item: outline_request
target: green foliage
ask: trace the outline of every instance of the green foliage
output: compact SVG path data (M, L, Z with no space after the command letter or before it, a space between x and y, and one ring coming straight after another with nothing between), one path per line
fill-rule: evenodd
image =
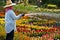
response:
M38 0L32 0L34 1L30 0L29 1L30 4L36 5L36 1Z
M59 9L60 7L60 0L57 0L56 3L56 4L58 7Z
M52 4L48 4L47 7L47 8L51 9L52 7L54 9L55 8L56 10L57 6Z
M4 1L0 1L0 6L4 6L5 4L5 2Z
M32 5L24 6L24 4L19 4L15 6L14 5L14 10L16 10L26 13L30 12L35 11L35 9Z
M0 10L1 10L5 9L3 8L5 4L5 2L1 1L0 2Z
M54 40L55 39L60 39L60 34L55 34Z
M39 33L35 33L27 34L27 36L33 37L37 37L37 36L41 37L43 35L47 33L45 32L41 32Z
M42 5L53 4L58 5L56 6L60 7L60 0L42 0ZM25 4L26 2L26 6L27 5L29 1L29 4L37 5L38 1L37 3L37 0L26 0L28 1L24 0L23 0L24 2ZM12 0L12 2L19 1L17 0ZM45 7L45 6L44 5L44 7Z
M35 5L30 5L24 6L24 4L19 4L15 6L14 5L14 9L15 11L19 11L21 14L21 12L25 13L32 12L42 12L55 13L59 13L60 12L58 8L57 10L57 6L52 4L48 4L48 6L45 4L42 6L43 8L37 8L33 6ZM45 7L46 8L44 8L44 7ZM47 9L48 8L50 9ZM51 10L51 8L52 8L52 9Z
M60 4L60 0L42 0L42 4L54 4L58 6L59 8Z
M5 35L1 36L0 35L0 40L5 40L6 39Z

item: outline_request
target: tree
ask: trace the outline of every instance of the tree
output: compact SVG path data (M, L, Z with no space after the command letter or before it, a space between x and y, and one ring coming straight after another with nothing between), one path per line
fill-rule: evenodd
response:
M15 3L16 0L10 0L14 3Z
M29 1L29 3L33 5L36 5L37 1L38 0L32 0L34 1L30 0Z
M36 3L38 7L41 7L42 0L37 0L37 3Z

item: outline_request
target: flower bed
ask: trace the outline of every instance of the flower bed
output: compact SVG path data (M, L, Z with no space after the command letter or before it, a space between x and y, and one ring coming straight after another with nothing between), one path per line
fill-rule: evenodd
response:
M26 26L19 26L19 27L17 27L18 32L29 33L29 36L30 34L34 34L35 33L36 36L38 36L41 33L42 35L47 33L53 33L59 30L57 28L53 28L53 27L39 27L37 26L37 28L27 27ZM37 29L38 28L38 29Z
M43 27L39 29L26 27L27 26L21 26L17 27L18 34L19 33L20 33L24 34L30 38L34 39L37 38L36 40L39 39L44 40L45 39L46 40L53 40L56 39L54 40L60 39L60 35L59 37L60 33L60 29L59 31L58 28L50 27L52 28ZM47 29L46 30L46 28L47 28ZM44 39L43 39L43 38L44 38Z
M35 25L33 24L34 22L37 23L38 21L35 21L35 19L32 24L29 24L28 23L26 24L26 23L22 23L22 22L28 22L32 20L29 20L29 18L28 19L21 19L21 20L19 20L16 22L17 23L17 30L18 32L15 32L14 40L57 40L57 39L60 39L60 27L59 26L53 26L53 25L49 27L49 26L46 25L41 25L40 27L39 25ZM4 29L4 24L5 24L4 19L2 17L1 20L0 20L1 22L0 22L0 26L1 26L0 29L2 31L0 33L2 35L0 39L2 40L5 39L5 30L3 30ZM48 23L48 21L46 21L48 25L49 23L55 23L55 21L54 22L53 21L49 21L49 23ZM42 24L45 23L44 20L40 24L42 23ZM3 27L2 29L1 27ZM4 38L2 39L2 38ZM3 30L3 31L2 30ZM3 35L4 34L4 35Z

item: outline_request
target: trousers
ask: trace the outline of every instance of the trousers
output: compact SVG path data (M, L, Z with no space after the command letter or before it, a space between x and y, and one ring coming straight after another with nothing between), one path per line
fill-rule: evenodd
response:
M12 32L6 34L6 40L13 40L14 34L14 30L10 31Z

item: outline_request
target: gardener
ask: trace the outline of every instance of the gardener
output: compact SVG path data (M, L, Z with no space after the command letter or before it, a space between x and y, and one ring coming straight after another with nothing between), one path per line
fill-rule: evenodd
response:
M6 34L6 40L13 40L14 35L14 31L18 31L16 29L16 25L15 20L18 19L19 19L23 16L25 15L23 14L18 14L20 15L16 16L13 10L13 5L17 5L16 4L11 2L11 0L7 0L6 2L6 6L4 6L5 10L5 22Z

